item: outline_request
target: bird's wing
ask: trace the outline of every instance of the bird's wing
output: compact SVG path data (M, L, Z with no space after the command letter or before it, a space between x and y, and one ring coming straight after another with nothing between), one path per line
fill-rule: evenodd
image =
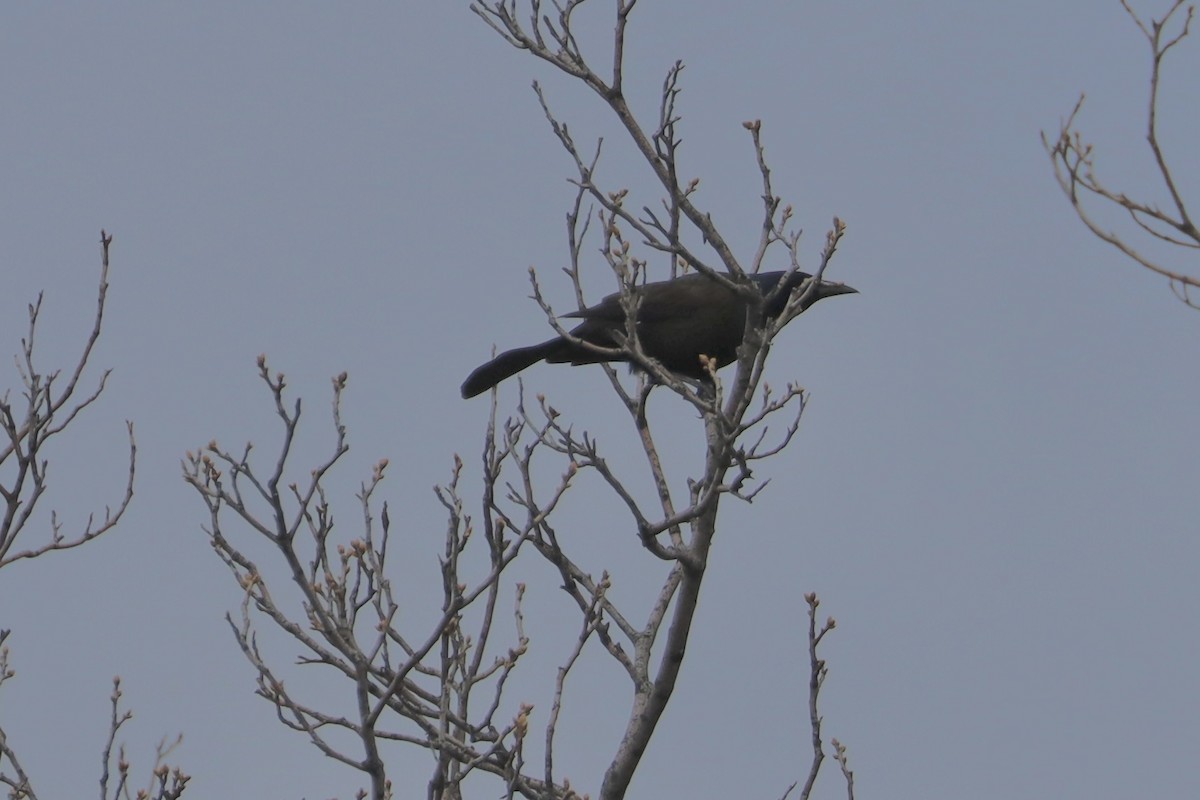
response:
M674 280L651 283L638 287L637 291L641 298L637 317L641 323L651 323L677 319L700 311L708 307L719 297L724 297L728 292L708 277L694 273ZM625 315L619 292L607 296L594 306L561 316L616 323L624 323Z

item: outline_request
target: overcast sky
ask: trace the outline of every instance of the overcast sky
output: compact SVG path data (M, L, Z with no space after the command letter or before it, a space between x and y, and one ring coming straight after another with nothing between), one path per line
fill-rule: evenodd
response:
M642 1L632 17L626 83L637 112L650 119L666 68L682 58L684 167L703 181L697 199L745 258L757 239L760 185L744 120L760 118L777 191L794 206L811 266L834 214L849 227L829 274L862 292L820 304L783 333L771 357L772 382L801 381L813 398L794 446L758 471L773 482L751 507L727 501L682 678L630 796L776 798L808 768L802 593L816 590L840 625L827 642L826 732L848 744L860 798L1198 797L1200 602L1198 313L1086 232L1055 184L1040 141L1088 90L1081 121L1113 186L1166 205L1143 140L1150 51L1116 0L867 3ZM125 418L135 421L139 447L137 496L122 527L91 546L2 570L0 612L18 675L0 691L0 720L44 798L94 793L112 675L120 674L136 717L125 735L134 764L145 768L158 737L184 732L177 760L194 778L188 797L349 798L364 780L276 722L222 619L242 598L203 536L204 506L178 476L181 455L214 439L271 453L280 433L253 363L264 352L306 402L303 457L329 446L329 376L350 372L344 415L352 450L338 474L340 518L353 527L352 489L382 456L393 464L382 493L405 536L404 585L416 586L434 570L445 518L429 487L448 478L454 452L465 456L467 497L474 505L487 399L459 400L458 384L491 350L545 339L546 321L528 297L527 268L535 265L555 306L570 306L564 226L572 164L553 139L529 85L537 77L579 141L607 138L600 179L653 206L659 197L598 99L501 41L460 3L13 4L0 25L0 220L4 279L0 299L0 388L13 386L27 303L44 289L44 363L67 366L90 326L103 226L114 236L109 314L94 366L114 368L108 392L51 452L53 484L44 504L75 526L122 490ZM558 532L637 600L662 578L611 497L589 480L573 496ZM628 690L599 652L589 653L561 748L573 785L595 794L628 705ZM1199 37L1173 52L1162 87L1161 134L1181 189L1200 205ZM635 443L600 369L540 366L525 374L525 384L624 454ZM555 665L565 651L548 646L577 624L552 573L531 571L534 663ZM664 394L653 407L681 470L699 453L701 430L689 411ZM400 797L422 796L433 764L422 754L388 753ZM610 4L593 0L591 53L611 29ZM338 704L349 688L290 672L291 679ZM585 281L596 297L614 287L593 248ZM517 687L547 709L535 679ZM503 385L502 410L515 407L515 385ZM830 772L821 796L842 796Z

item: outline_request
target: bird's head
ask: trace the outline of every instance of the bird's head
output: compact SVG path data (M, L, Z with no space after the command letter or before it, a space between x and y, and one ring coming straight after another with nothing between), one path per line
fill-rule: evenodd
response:
M782 313L792 293L799 289L806 292L802 287L812 278L810 274L798 271L791 274L787 282L787 291L780 292L767 310L768 316L777 316ZM806 299L801 310L806 310L819 300L837 295L857 293L856 289L846 284L822 280ZM762 292L769 293L785 275L785 273L763 273L758 280Z

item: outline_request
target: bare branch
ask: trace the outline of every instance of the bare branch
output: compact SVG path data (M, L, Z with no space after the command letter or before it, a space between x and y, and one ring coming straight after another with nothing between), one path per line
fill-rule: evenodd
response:
M839 766L847 787L847 800L854 800L854 774L849 765L847 749L838 739L832 737L831 742L835 750L834 757Z
M349 447L340 410L346 375L334 378L334 440L331 454L309 471L306 483L289 482L292 453L299 429L300 403L287 400L283 375L272 373L260 357L259 372L272 397L284 433L266 479L260 479L248 447L236 455L214 443L184 459L184 478L199 494L209 510L209 540L244 592L240 621L228 618L240 650L258 672L258 694L273 704L281 723L305 734L324 755L361 770L370 780L369 796L381 800L392 793L382 743L412 743L440 754L435 796L451 796L465 776L478 769L501 777L521 796L560 796L537 780L512 771L520 749L519 714L499 729L491 722L505 703L504 688L529 643L524 636L503 654L486 659L503 573L532 535L531 528L512 537L491 525L482 540L474 536L457 491L462 464L457 458L451 482L435 490L449 520L441 561L443 596L442 612L426 633L415 639L402 630L399 609L386 574L390 520L385 505L377 529L372 505L388 464L381 461L358 495L364 527L363 537L340 542L334 537L333 514L323 483ZM329 714L293 694L257 644L256 617L278 628L304 649L299 664L333 669L350 680L354 714ZM270 541L288 569L290 588L303 612L304 625L271 589L272 578L232 543L223 530L229 512L248 529ZM489 565L482 575L468 579L461 559L472 541L483 547ZM255 489L256 502L252 507L237 487L243 480ZM348 750L338 732L350 733L357 742L357 754ZM475 638L465 635L471 613L480 621ZM535 528L556 505L555 499L529 523ZM486 708L471 699L490 692ZM392 727L407 722L408 731Z
M1124 236L1103 226L1086 207L1091 199L1099 200L1101 205L1120 209L1127 213L1137 228L1154 240L1185 249L1200 249L1200 230L1194 224L1160 143L1158 129L1158 107L1162 65L1166 54L1188 35L1195 10L1194 5L1188 5L1183 22L1172 35L1168 31L1172 18L1184 6L1184 0L1176 0L1160 19L1142 20L1126 0L1122 0L1123 7L1146 38L1153 55L1147 115L1147 142L1154 157L1157 171L1174 207L1173 213L1162 210L1155 205L1130 198L1125 193L1110 189L1096 176L1093 146L1084 140L1075 125L1084 101L1083 94L1054 139L1042 132L1043 144L1052 162L1056 180L1072 204L1078 217L1094 235L1143 267L1167 279L1177 297L1192 308L1200 308L1200 300L1192 298L1191 291L1200 287L1200 276L1164 264L1128 242Z
M102 771L100 779L101 800L130 800L129 786L131 766L125 754L124 746L119 746L115 758L113 751L119 731L134 717L132 712L121 708L120 700L122 696L120 677L113 679L113 689L110 699L111 712L108 735L102 753ZM182 736L178 736L169 743L165 738L156 746L156 754L146 788L137 792L137 797L149 800L179 800L191 778L177 767L172 768L165 761L182 742Z
M34 558L49 552L77 547L102 535L115 527L132 501L136 462L136 447L132 422L127 422L130 452L125 493L116 507L107 507L101 520L90 515L83 530L73 534L65 534L56 514L50 514L50 541L14 552L16 541L26 527L49 485L48 472L49 464L42 453L48 442L66 429L82 411L97 400L106 386L109 371L105 371L89 394L81 399L75 399L84 373L101 332L108 287L109 253L112 237L101 231L102 267L92 328L64 386L60 380L61 371L45 373L37 366L36 339L42 296L29 306L29 327L18 358L17 367L23 383L21 408L11 401L9 391L0 398L0 430L4 434L0 448L0 465L13 458L10 482L0 486L0 567L20 560Z
M16 753L10 744L4 729L0 727L0 784L9 787L9 797L15 800L37 800L38 796L33 787ZM2 648L0 652L0 679L11 677L12 673L8 668L7 658L8 654L7 648ZM11 775L6 769L5 762L7 762L7 770L11 770ZM4 637L0 637L0 645L2 642ZM7 634L7 630L2 633Z
M808 697L808 712L811 734L812 756L809 771L799 795L800 800L809 800L825 756L822 735L823 720L818 709L819 694L829 671L826 662L818 656L818 648L825 635L836 627L836 622L831 616L819 629L816 620L816 612L821 602L815 593L809 593L804 596L808 607L809 690ZM845 747L834 738L835 759L840 765L848 790L849 800L853 800L853 773L849 770ZM790 787L784 797L791 792Z

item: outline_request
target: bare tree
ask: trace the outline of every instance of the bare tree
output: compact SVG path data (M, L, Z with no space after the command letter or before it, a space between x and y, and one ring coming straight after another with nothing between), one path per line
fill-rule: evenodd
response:
M82 411L92 405L104 391L110 372L105 370L90 390L84 389L84 375L101 333L108 287L109 253L112 237L101 230L102 266L93 326L74 365L66 370L43 371L36 356L36 337L43 296L28 306L28 331L15 362L22 386L16 398L9 389L0 398L0 425L6 440L0 447L0 467L6 467L0 486L4 514L0 518L0 568L85 544L114 529L132 501L136 461L136 446L132 423L126 422L129 439L129 460L125 490L116 507L106 507L102 518L90 515L80 530L67 534L56 512L49 513L49 537L16 551L17 538L29 533L35 510L49 488L50 463L44 453L47 444L68 429ZM100 780L102 800L129 798L129 765L122 745L114 756L113 749L118 732L133 715L120 709L120 678L114 680L109 737L104 749L103 772ZM6 731L0 726L0 785L8 787L9 798L36 800L36 792ZM145 796L154 800L173 800L181 795L188 779L181 771L168 767L164 761L174 746L163 743L159 748ZM7 644L11 630L0 630L0 686L15 677Z
M402 613L388 559L394 548L387 504L374 500L388 465L383 460L358 490L362 534L348 538L336 533L326 482L350 446L340 412L346 374L333 379L333 441L328 456L307 470L292 466L302 403L287 396L285 378L260 357L257 365L283 427L279 451L258 463L251 445L233 451L214 442L184 458L184 476L207 505L207 536L244 593L241 613L226 617L242 651L258 673L258 693L272 703L282 724L306 734L325 755L365 773L373 800L393 796L383 751L390 742L426 748L434 762L428 798L460 798L469 783L491 775L503 785L505 797L574 798L582 796L554 761L561 711L570 698L566 680L586 647L598 647L631 686L628 720L597 793L606 800L624 797L677 683L725 496L749 502L767 485L752 470L787 447L797 431L807 393L793 383L776 392L764 382L765 360L777 333L806 306L846 229L835 217L810 280L792 293L783 314L772 320L762 311L767 300L748 277L780 250L793 272L800 267L800 233L788 229L792 212L774 192L758 121L745 123L761 180L763 213L758 246L746 261L738 257L697 200L699 181L678 174L681 62L667 72L653 127L644 127L622 92L625 33L635 1L617 1L609 74L602 78L581 52L571 19L584 0L556 4L549 15L533 0L527 26L517 20L516 2L473 3L472 10L512 46L530 53L591 88L614 113L663 190L660 207L632 210L628 190L602 188L596 181L599 145L586 156L535 82L535 90L554 134L575 165L576 198L567 218L570 276L578 308L587 305L580 279L585 243L595 237L601 256L618 281L629 320L636 317L637 287L650 266L637 252L663 258L671 275L683 269L700 271L746 298L751 308L733 380L726 386L710 363L711 384L697 385L667 371L643 351L631 323L618 351L639 368L631 378L603 365L650 472L654 501L649 505L607 459L596 439L569 422L541 395L501 422L493 396L482 459L483 505L478 517L467 513L461 488L463 462L456 457L450 481L436 492L448 516L441 568L441 614L423 627ZM662 583L647 609L621 608L610 595L610 572L589 573L558 534L556 511L580 474L590 472L608 489L649 558L662 562ZM578 635L562 656L547 710L510 695L508 682L528 651L522 585L507 576L518 557L549 563L578 614ZM331 669L353 685L352 710L342 713L320 707L293 691L259 639L258 620L281 631L302 647L301 663ZM696 411L703 422L706 454L684 483L666 467L647 410L648 396L660 386ZM816 596L810 596L810 714L813 756L800 797L808 798L825 755L817 698L827 670L816 648L833 623L816 626ZM235 530L248 529L267 541L283 566L255 560ZM565 337L534 273L530 275L535 297L553 328ZM550 486L538 480L534 467L553 459L559 476ZM853 782L843 746L833 744L852 798ZM512 609L511 636L499 633L506 606Z
M1152 53L1152 62L1147 119L1147 139L1159 177L1169 197L1171 209L1165 210L1155 203L1135 199L1104 184L1096 174L1093 145L1087 142L1075 125L1084 101L1083 94L1053 140L1042 132L1043 143L1051 159L1057 180L1081 220L1097 237L1115 247L1138 264L1167 279L1175 295L1190 307L1200 309L1200 302L1191 293L1200 287L1200 275L1193 270L1167 266L1165 260L1145 254L1140 244L1135 246L1128 237L1104 226L1088 209L1089 202L1097 199L1097 205L1118 209L1132 220L1135 234L1146 237L1148 242L1159 242L1185 249L1200 249L1200 231L1193 222L1159 140L1158 125L1158 101L1163 62L1168 52L1188 35L1195 10L1195 5L1188 5L1181 24L1173 20L1185 4L1184 0L1176 0L1161 18L1144 21L1125 0L1121 4L1147 40Z

